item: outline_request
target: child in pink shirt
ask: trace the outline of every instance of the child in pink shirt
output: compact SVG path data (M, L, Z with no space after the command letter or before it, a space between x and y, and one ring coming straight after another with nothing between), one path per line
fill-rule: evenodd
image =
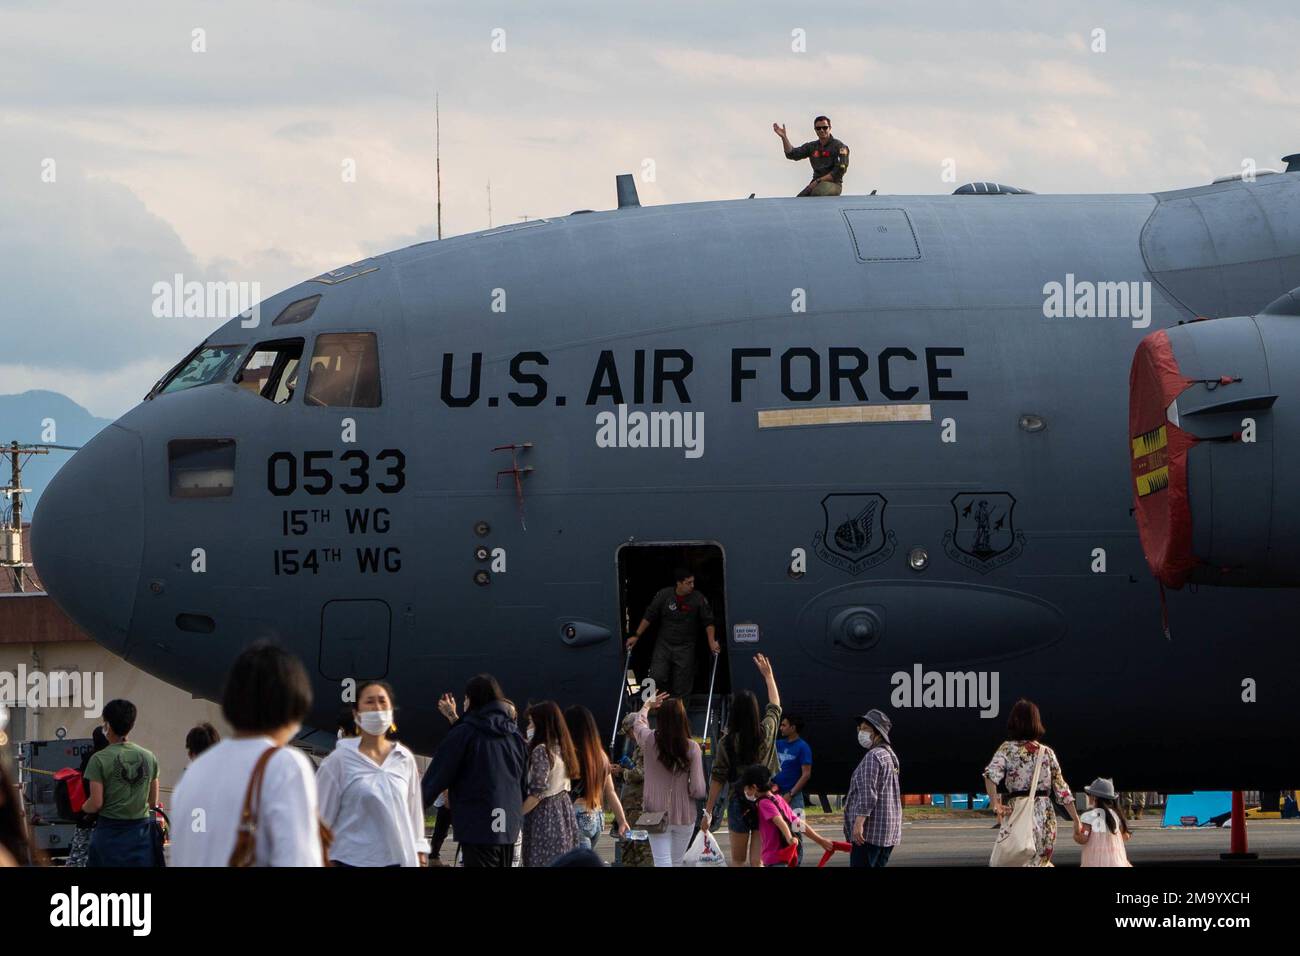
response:
M754 765L745 770L740 781L744 799L755 806L761 843L761 862L764 867L791 867L797 865L798 837L804 833L825 850L832 850L832 844L803 821L780 795L774 792L770 769L763 765Z

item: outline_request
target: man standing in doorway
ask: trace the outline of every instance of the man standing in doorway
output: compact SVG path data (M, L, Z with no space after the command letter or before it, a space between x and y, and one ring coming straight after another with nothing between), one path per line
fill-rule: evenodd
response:
M814 128L817 138L798 147L792 146L788 138L785 126L773 123L773 130L783 141L785 157L793 161L810 159L813 175L812 181L797 196L841 196L843 177L849 165L849 148L831 135L831 124L827 116L818 116L814 121Z
M694 681L696 647L701 624L705 632L710 650L715 655L721 651L716 639L713 614L707 598L696 590L693 573L683 567L675 570L675 586L662 588L652 599L636 631L627 641L627 650L631 650L651 624L659 624L657 638L648 675L654 683L657 692L666 692L676 697L685 697L691 693Z

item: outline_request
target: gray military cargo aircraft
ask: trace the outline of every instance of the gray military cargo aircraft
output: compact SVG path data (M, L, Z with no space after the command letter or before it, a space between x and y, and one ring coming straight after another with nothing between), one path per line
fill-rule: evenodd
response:
M346 678L385 677L395 686L402 734L418 751L431 752L445 727L435 700L480 670L495 673L516 701L547 698L590 706L608 734L625 681L623 640L675 565L687 564L716 609L722 650L715 691L763 687L751 655L771 657L786 710L803 714L816 754L814 790L841 791L859 755L853 716L877 705L891 713L907 792L975 789L1017 697L1036 699L1071 779L1113 775L1122 787L1166 790L1295 786L1300 506L1285 483L1300 473L1300 310L1300 256L1300 160L1285 172L1150 195L1038 195L982 182L951 195L757 199L640 208L630 177L619 177L619 209L524 222L376 256L305 281L222 325L130 411L75 455L45 491L33 529L36 565L53 598L95 639L136 665L201 697L218 698L228 665L248 641L270 637L297 651L315 676L315 726L332 729ZM651 640L632 655L632 670L644 672Z

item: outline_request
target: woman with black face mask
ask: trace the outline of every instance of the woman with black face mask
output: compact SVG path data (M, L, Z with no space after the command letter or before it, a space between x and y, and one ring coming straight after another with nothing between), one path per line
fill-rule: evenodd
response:
M88 863L89 849L91 834L97 818L96 814L83 812L78 813L77 828L71 841L66 867L86 867ZM110 745L102 726L96 726L92 735L93 744L92 749L83 755L79 770L84 781L86 769L91 757Z

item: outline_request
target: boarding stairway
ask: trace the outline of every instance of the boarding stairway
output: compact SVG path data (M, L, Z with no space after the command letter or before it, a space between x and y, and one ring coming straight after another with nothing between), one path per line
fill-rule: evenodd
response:
M708 693L688 695L684 700L692 735L702 747L705 777L709 777L721 730L726 724L729 696L715 693L719 655L712 655ZM635 743L620 733L620 725L627 714L640 709L644 703L644 692L639 680L630 668L630 653L625 660L619 698L609 744L610 759L616 762L633 751Z

